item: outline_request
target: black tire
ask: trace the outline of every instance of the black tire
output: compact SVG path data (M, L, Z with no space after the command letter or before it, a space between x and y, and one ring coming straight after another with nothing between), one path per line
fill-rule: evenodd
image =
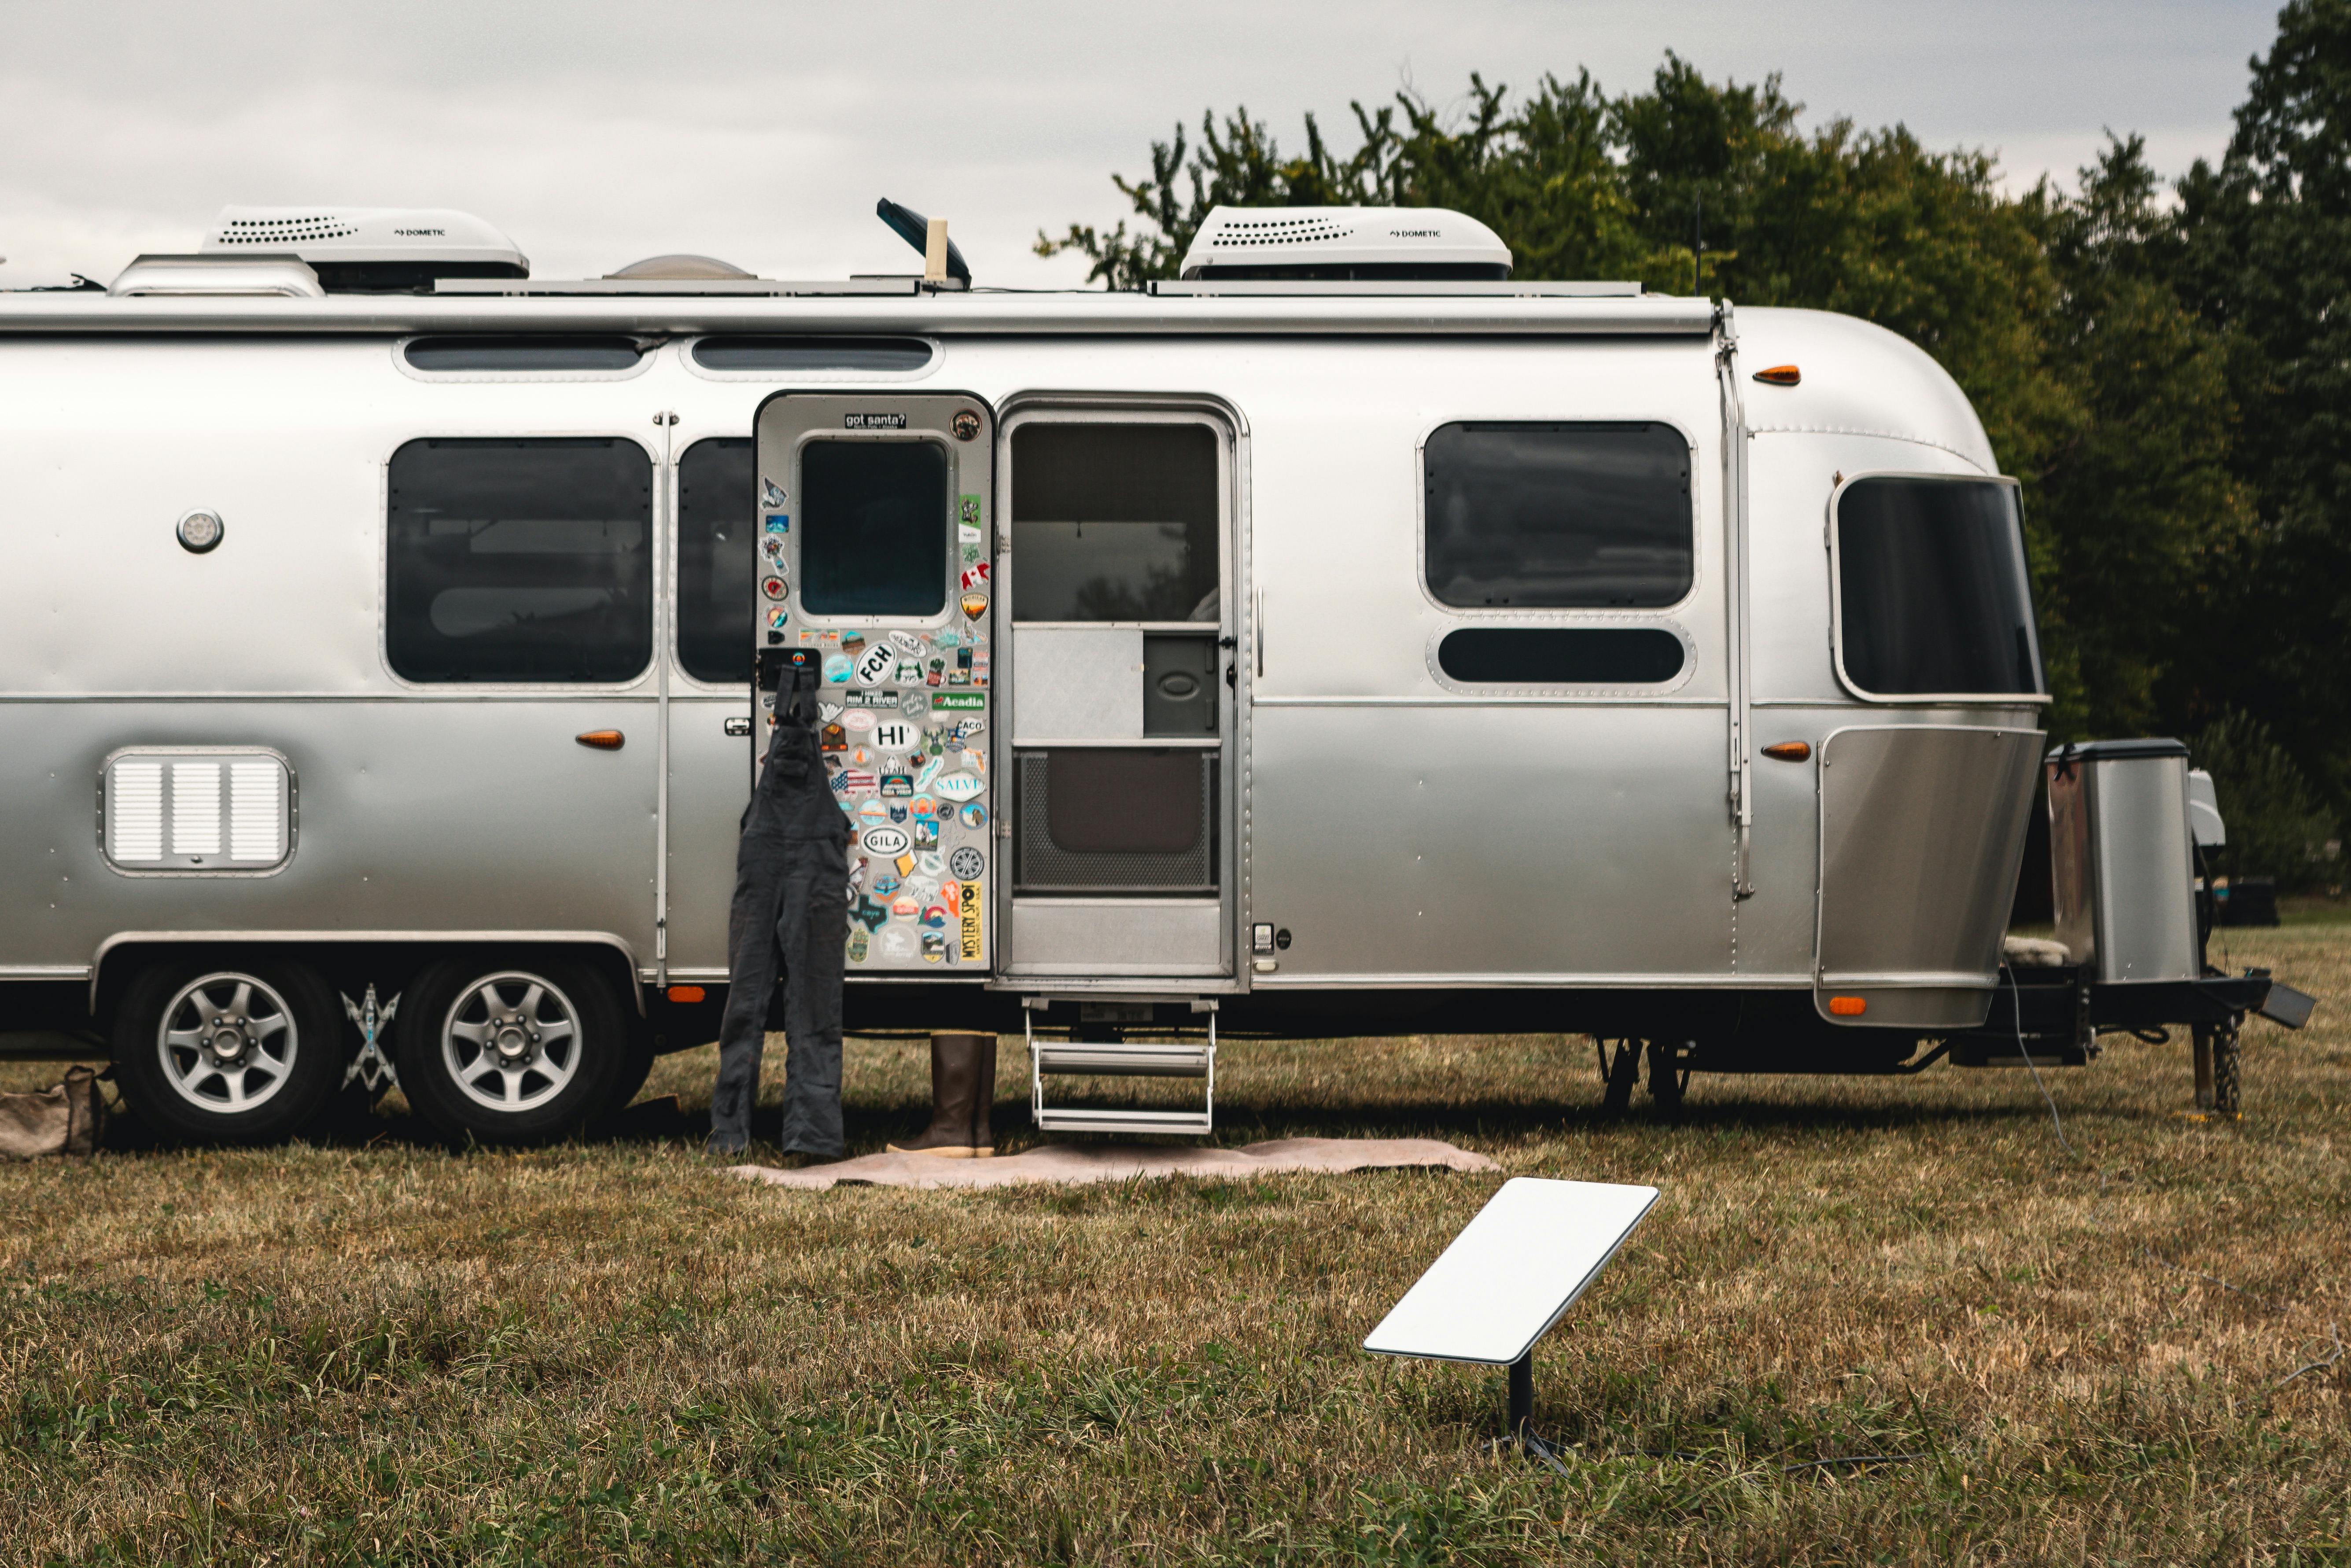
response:
M333 992L313 968L297 960L275 956L257 957L229 953L158 957L131 977L117 1006L112 1028L114 1078L126 1101L158 1136L173 1143L272 1144L313 1126L340 1085L344 1068L343 1019Z
M491 1144L519 1145L554 1140L573 1133L607 1107L629 1054L629 1030L610 984L588 964L566 956L487 953L443 958L429 965L407 986L395 1023L394 1044L400 1083L413 1108L444 1134Z

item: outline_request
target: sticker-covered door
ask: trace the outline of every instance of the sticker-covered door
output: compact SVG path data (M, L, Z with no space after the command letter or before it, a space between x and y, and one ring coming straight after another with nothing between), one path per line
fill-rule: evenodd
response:
M963 394L777 394L757 418L758 566L754 634L759 675L753 761L764 754L778 681L793 668L816 672L820 750L835 798L851 821L849 917L844 935L849 975L985 973L992 959L987 896L994 872L994 794L988 764L993 543L992 413L981 400Z

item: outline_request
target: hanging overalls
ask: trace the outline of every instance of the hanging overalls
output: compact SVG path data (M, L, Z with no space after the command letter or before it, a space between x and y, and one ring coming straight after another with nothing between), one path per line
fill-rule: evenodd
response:
M848 821L831 789L807 710L808 700L786 686L765 767L743 818L729 925L730 988L723 1017L719 1066L713 1096L711 1147L728 1154L745 1147L758 1092L764 1038L776 986L782 981L788 1052L781 1148L830 1158L844 1155L841 1092Z

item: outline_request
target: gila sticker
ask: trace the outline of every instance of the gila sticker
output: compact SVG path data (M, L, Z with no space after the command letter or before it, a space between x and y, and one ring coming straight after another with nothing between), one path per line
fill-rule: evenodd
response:
M868 829L862 840L862 847L874 856L885 858L902 855L910 846L910 836L902 829L887 824Z

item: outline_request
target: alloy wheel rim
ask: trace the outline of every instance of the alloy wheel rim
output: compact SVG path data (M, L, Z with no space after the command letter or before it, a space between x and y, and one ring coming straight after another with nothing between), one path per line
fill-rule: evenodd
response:
M580 1027L577 1009L562 989L542 977L519 970L485 976L466 986L445 1014L441 1032L442 1062L452 1082L474 1103L509 1115L534 1109L559 1096L577 1074L580 1058Z
M290 1080L298 1047L298 1030L284 997L268 984L250 975L225 971L204 975L179 988L164 1009L158 1028L157 1054L167 1082L183 1102L213 1114L232 1115L253 1111L275 1098Z

